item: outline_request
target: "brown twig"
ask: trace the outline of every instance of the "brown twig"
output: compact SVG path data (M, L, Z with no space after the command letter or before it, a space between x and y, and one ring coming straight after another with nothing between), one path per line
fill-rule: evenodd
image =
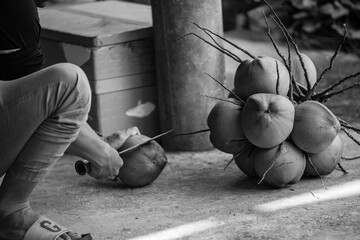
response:
M224 40L223 38L209 30L201 27L197 24L193 22L193 24L199 28L201 30L208 36L209 36L214 43L220 48L225 51L229 54L234 56L234 57L238 59L238 63L239 62L241 63L242 61L240 57L228 50L224 47L222 46L224 45L219 44L210 33L211 33L219 38L222 38L220 39Z
M345 23L343 26L344 30L344 32L342 40L338 46L331 59L330 60L329 66L325 69L323 71L320 75L319 77L313 86L309 91L304 98L306 100L308 100L313 94L318 85L323 78L325 74L333 68L334 61L340 50L342 46L345 41L346 37L346 32L347 32Z
M206 33L210 33L224 41L237 49L248 55L250 58L255 59L256 57L254 56L249 52L235 44L234 43L219 35L206 28L202 27L201 27L197 24L193 22L193 24Z
M205 97L221 101L226 102L227 102L231 103L240 107L243 107L243 104L241 103L236 103L236 102L225 99L220 98L212 96L211 96L204 94L200 93L200 95Z
M278 158L280 155L282 151L283 147L283 143L282 142L279 146L275 156L273 160L273 162L270 166L264 173L262 176L262 177L258 183L258 185L262 183L261 182L265 179L266 175L272 168L276 163Z
M321 183L324 189L327 189L324 183L323 177L321 175L318 171L314 164L313 163L310 157L306 152L305 155L305 156L312 168L313 168L315 172L319 177L321 181Z
M215 81L223 88L230 93L234 95L236 99L240 101L243 105L244 103L244 101L234 92L229 89L222 83L215 78L210 75L206 73L205 74L207 75Z
M189 33L184 36L184 37L188 36L193 35L197 37L203 41L216 49L224 54L228 56L234 60L240 63L243 61L236 55L227 50L227 49L219 47L210 42L206 40L202 37L194 33Z
M234 161L236 157L237 157L244 152L247 147L248 146L250 145L246 144L243 146L242 147L237 154L234 154L232 159L227 163L223 170L224 172L231 163L232 162ZM247 140L243 140L245 141L249 142ZM227 144L231 142L230 140Z
M360 75L360 72L359 72L349 75L338 81L331 86L319 93L314 95L313 96L314 99L318 98L323 96L334 89L338 86L342 84L344 82L352 78L356 77Z
M344 131L347 136L354 142L358 145L360 146L360 142L349 132L346 128L342 127L341 130Z
M360 128L358 128L354 126L351 125L344 120L338 117L337 117L339 121L341 124L341 126L347 129L353 130L354 131L358 134L360 134Z
M310 83L305 65L299 49L298 46L284 25L281 20L267 0L264 0L264 1L271 11L275 17L280 27L281 27L288 38L290 43L292 44L298 57L302 67L304 71L304 75L307 83L308 85L308 89L310 89Z
M359 83L356 83L352 85L339 90L322 96L315 99L318 100L319 102L323 102L329 99L334 96L342 93L351 89L360 85L360 81Z
M305 96L301 91L299 88L298 83L297 83L292 70L292 65L291 50L289 40L285 32L282 28L281 26L276 19L272 16L271 17L272 19L276 24L282 33L286 41L288 52L288 62L286 62L285 57L281 55L280 51L276 50L279 56L281 57L284 62L285 65L288 70L290 78L289 85L289 99L292 100L295 93L297 100L299 100ZM264 16L265 18L266 23L267 21L266 16ZM269 36L270 32L268 29L268 34ZM273 46L276 48L277 50L277 46ZM295 89L295 92L292 90ZM268 24L267 22L267 26L269 26Z
M339 163L338 162L338 166L340 169L344 174L348 174L348 171Z
M276 71L277 75L276 90L276 94L279 94L279 87L280 83L279 79L280 81L280 77L278 63L276 60L275 64L276 62ZM292 99L291 100L292 102Z
M287 62L285 58L280 51L278 46L273 38L272 39L271 33L271 29L268 21L266 16L264 12L263 13L264 19L266 23L267 27L267 34L269 38L272 43L275 50L284 63L285 64L287 65Z
M343 160L352 161L353 160L360 159L360 155L358 156L349 157L343 156L340 158Z
M299 85L296 81L295 77L292 70L292 66L291 49L290 45L289 40L284 30L278 22L272 15L271 17L272 19L276 24L282 33L286 41L288 52L288 61L287 63L281 55L278 55L283 59L284 63L288 70L290 78L289 87L289 89L290 99L292 94L296 94L297 99L299 100L305 96L302 92L299 87ZM295 92L292 90L295 89Z

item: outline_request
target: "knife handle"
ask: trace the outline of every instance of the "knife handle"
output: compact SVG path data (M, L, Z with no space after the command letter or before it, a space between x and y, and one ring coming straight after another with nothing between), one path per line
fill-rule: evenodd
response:
M85 175L90 172L90 164L88 160L79 160L77 161L76 161L75 165L75 169L78 174L83 176L84 175Z

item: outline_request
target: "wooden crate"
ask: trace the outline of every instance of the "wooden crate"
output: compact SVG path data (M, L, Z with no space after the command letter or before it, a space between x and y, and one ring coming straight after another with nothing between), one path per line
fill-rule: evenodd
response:
M101 1L64 7L56 9L40 9L39 16L43 29L41 39L47 65L63 62L71 62L81 67L88 77L93 93L92 105L88 122L96 130L106 135L117 130L137 126L144 135L152 136L159 133L159 121L157 103L157 95L155 69L155 60L152 33L152 26L151 7L146 5L119 1Z

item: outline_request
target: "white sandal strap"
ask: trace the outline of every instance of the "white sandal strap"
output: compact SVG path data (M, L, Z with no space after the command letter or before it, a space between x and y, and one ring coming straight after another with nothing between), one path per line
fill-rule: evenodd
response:
M24 237L24 240L54 240L58 239L58 237L67 232L69 232L69 230L62 226L47 218L43 216L42 216L29 228Z

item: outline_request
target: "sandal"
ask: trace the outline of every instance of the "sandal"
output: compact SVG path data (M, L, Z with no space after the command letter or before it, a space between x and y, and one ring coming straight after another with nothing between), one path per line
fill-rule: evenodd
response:
M68 229L41 215L30 227L26 232L23 240L57 240L62 234L70 232ZM19 214L20 216L24 216L26 211L30 210L30 207L26 207L11 214L0 221L0 228L7 229L9 234L17 232L16 228L13 232L11 229L11 224L9 220L12 214ZM92 236L89 234L83 234L79 240L93 240ZM1 236L0 237L2 240Z
M47 218L43 216L40 216L40 217L27 231L24 237L24 240L55 240L59 238L62 234L69 232L69 230L62 226ZM92 240L92 236L89 234L84 234L83 236L82 234L80 240Z

